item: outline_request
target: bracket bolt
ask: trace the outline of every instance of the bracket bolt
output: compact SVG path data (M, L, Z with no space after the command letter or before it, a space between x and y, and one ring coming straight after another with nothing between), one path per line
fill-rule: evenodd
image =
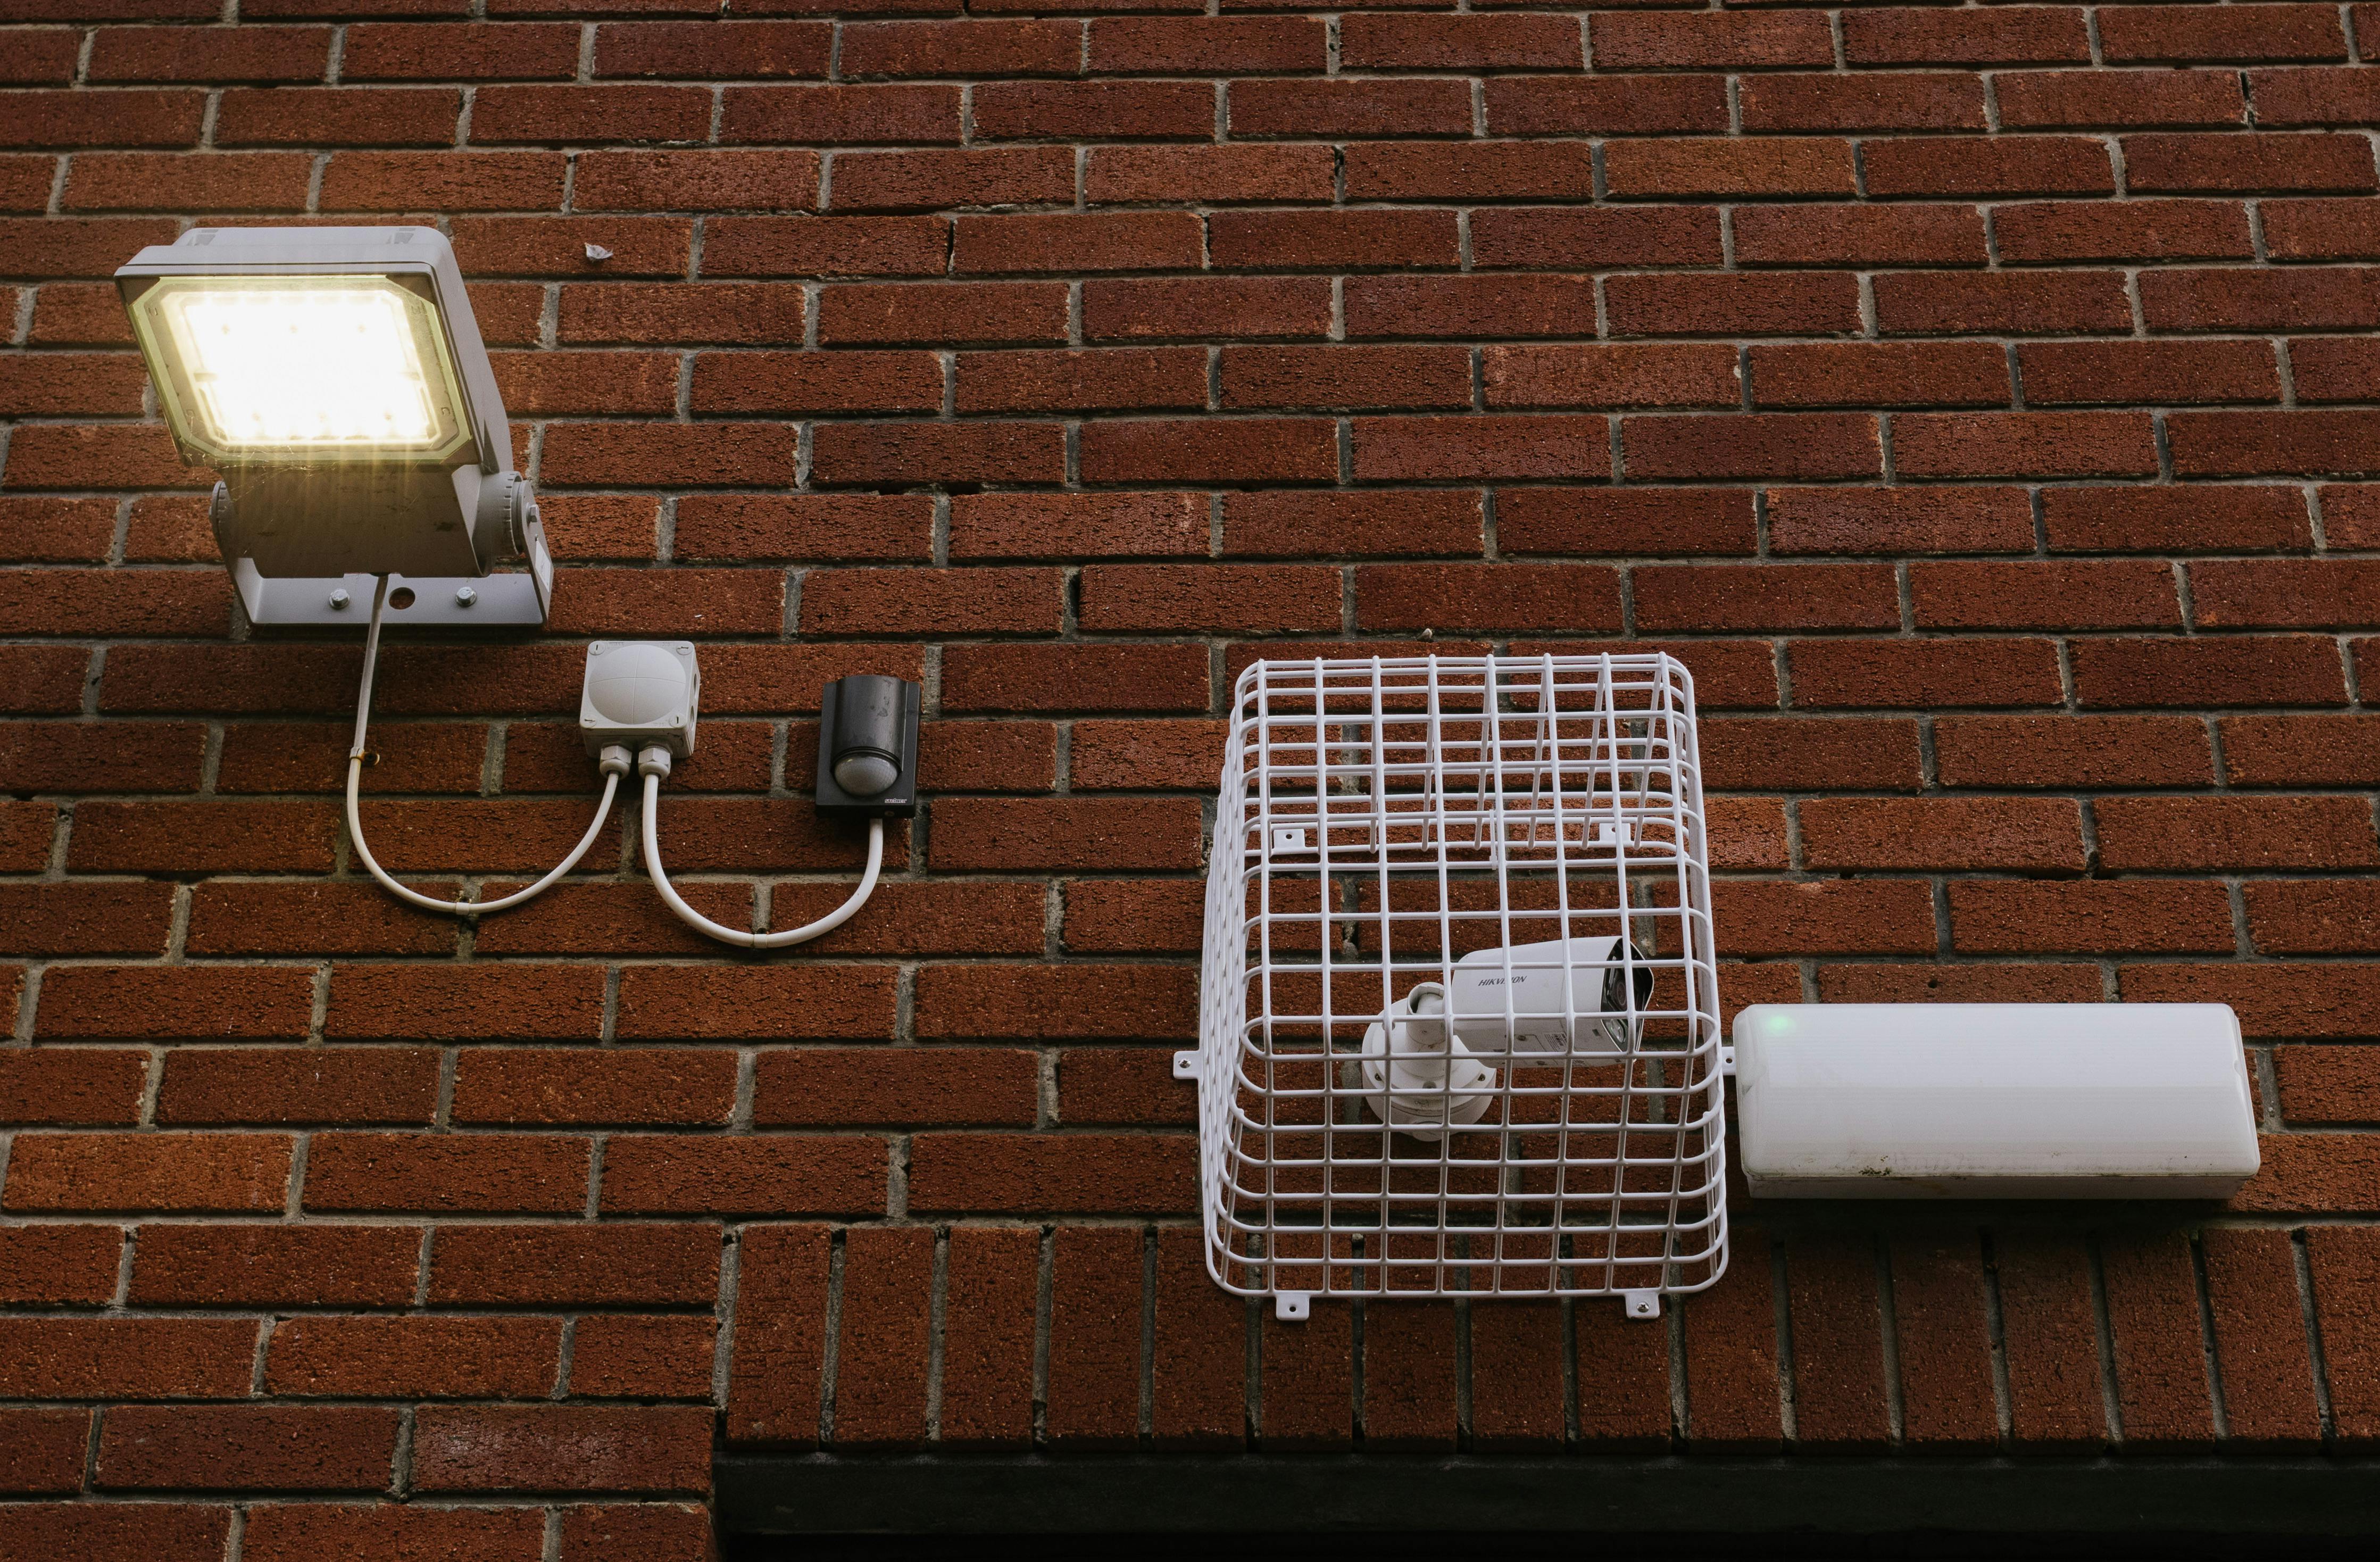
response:
M457 589L455 594L455 601L458 606L466 608L471 607L477 602L477 592L468 585Z
M329 593L328 604L334 611L344 611L348 607L350 601L349 593L344 589L337 589Z

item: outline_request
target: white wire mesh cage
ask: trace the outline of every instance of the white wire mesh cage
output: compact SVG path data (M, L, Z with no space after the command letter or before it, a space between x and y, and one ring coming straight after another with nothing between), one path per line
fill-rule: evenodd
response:
M1659 1295L1707 1287L1726 1265L1721 1043L1691 677L1670 657L1641 655L1258 661L1237 680L1208 882L1199 1050L1177 1062L1199 1080L1202 1202L1210 1274L1228 1291L1275 1297L1284 1316L1303 1316L1309 1296L1626 1296L1633 1314L1657 1314Z

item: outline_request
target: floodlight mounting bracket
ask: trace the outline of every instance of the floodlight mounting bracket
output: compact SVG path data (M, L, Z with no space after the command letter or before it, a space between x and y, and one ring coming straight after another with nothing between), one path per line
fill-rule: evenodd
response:
M480 577L414 577L392 572L384 620L389 628L427 626L446 628L544 627L551 610L554 567L541 525L533 513L524 527L528 568ZM229 572L250 623L261 628L339 626L368 620L378 577L365 572L322 578L264 577L249 557L231 559ZM400 607L400 594L409 590L411 600Z

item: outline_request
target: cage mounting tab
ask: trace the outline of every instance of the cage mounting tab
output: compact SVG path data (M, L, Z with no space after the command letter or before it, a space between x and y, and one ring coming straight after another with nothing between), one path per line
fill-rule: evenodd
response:
M1662 1315L1661 1293L1651 1288L1623 1291L1626 1316L1634 1319L1655 1319Z
M1196 1080L1198 1076L1198 1053L1193 1049L1174 1052L1172 1057L1172 1076L1178 1080Z
M1275 1300L1277 1319L1286 1322L1303 1322L1308 1318L1310 1311L1310 1293L1300 1291L1283 1291L1276 1293Z
M1737 1074L1736 1050L1732 1044L1722 1044L1719 1050L1719 1068L1722 1077L1731 1077Z

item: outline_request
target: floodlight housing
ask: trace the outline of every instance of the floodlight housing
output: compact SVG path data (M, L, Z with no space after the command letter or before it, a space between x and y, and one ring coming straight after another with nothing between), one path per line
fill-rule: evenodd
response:
M542 625L551 599L552 568L528 482L511 469L511 430L450 244L431 227L196 227L171 245L144 248L115 278L182 459L218 472L211 520L250 619L261 625L343 623L386 574L391 623ZM492 574L498 562L524 558L527 571Z

